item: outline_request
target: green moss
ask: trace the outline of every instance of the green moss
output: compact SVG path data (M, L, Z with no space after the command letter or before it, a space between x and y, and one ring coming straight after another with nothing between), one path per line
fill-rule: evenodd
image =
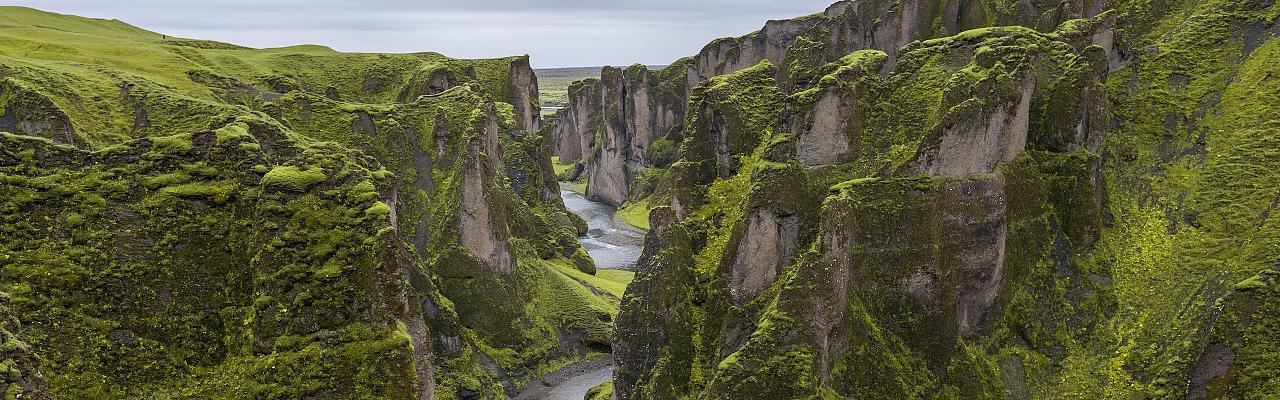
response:
M647 198L638 202L628 203L616 213L617 217L621 219L631 226L641 229L646 230L650 229L649 220L649 215L652 208Z
M613 398L613 384L612 380L608 380L589 389L585 396L585 400L609 400Z
M364 211L364 215L369 218L385 218L390 215L391 211L390 207L385 203L378 201Z
M167 186L160 190L160 194L170 196L174 196L188 198L207 198L218 204L225 203L228 198L239 190L239 182L234 180L225 180L217 182L209 182L187 183L177 185Z
M191 135L185 135L181 134L172 136L158 137L153 139L151 150L147 154L160 157L167 155L179 155L188 152L193 148Z
M263 187L282 189L296 191L303 191L309 187L325 180L326 178L324 171L318 168L314 168L302 170L295 166L277 166L265 174L262 179L262 183Z

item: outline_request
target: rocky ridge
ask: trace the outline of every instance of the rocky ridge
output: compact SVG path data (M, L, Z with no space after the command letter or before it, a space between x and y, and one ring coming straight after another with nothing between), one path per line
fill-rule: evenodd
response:
M560 265L594 269L576 238L585 225L562 204L537 115L537 82L526 57L461 61L430 53L391 55L341 53L315 46L257 50L216 42L173 39L120 23L7 7L0 10L8 47L0 46L0 98L7 132L0 147L0 200L6 239L0 241L0 289L4 300L1 392L36 398L86 397L425 398L493 398L515 393L534 375L594 352L609 351L611 304L559 271ZM35 48L15 57L11 46Z
M1270 212L1277 189L1273 173L1260 171L1277 160L1256 150L1276 137L1273 90L1245 91L1270 79L1278 7L1270 2L1214 2L1181 7L1117 1L1108 3L1042 5L995 18L930 18L896 26L930 26L940 37L916 36L899 48L862 47L837 56L821 55L825 39L802 36L776 52L765 38L805 29L805 22L772 22L760 33L709 45L750 47L742 60L730 51L711 51L724 73L691 85L682 123L662 138L680 143L676 159L668 166L621 172L645 191L626 193L627 201L654 204L644 256L624 300L615 335L614 398L1059 398L1064 397L1263 398L1272 390L1261 378L1277 371L1258 355L1274 351L1261 336L1275 333L1265 308L1274 298L1266 287L1280 253L1265 245L1276 233ZM973 16L971 4L939 4L942 15ZM1243 160L1244 176L1227 173L1226 159ZM918 3L863 18L883 20Z

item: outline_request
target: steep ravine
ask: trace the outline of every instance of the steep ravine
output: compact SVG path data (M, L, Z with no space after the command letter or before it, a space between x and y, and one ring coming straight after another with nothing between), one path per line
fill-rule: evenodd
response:
M598 269L619 269L632 270L641 253L643 242L643 233L625 223L618 220L615 207L599 202L590 200L579 193L562 188L561 194L567 209L584 219L588 226L588 233L579 239L581 245L595 262Z
M615 207L589 200L562 184L561 195L568 210L581 217L589 225L587 234L579 238L582 247L587 250L599 269L633 269L642 249L643 233L617 220ZM612 378L613 364L611 356L597 356L566 367L555 373L539 378L515 398L520 399L570 400L581 400L591 388Z

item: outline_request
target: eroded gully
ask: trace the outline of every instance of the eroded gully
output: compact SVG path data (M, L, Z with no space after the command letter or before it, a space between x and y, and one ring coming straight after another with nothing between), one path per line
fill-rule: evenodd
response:
M641 253L644 234L617 220L615 207L589 200L562 184L561 194L567 208L584 219L588 226L588 233L579 239L582 246L592 258L599 269L617 269L632 270ZM589 389L611 378L613 367L611 357L603 356L590 359L567 367L556 373L535 380L515 399L582 400Z

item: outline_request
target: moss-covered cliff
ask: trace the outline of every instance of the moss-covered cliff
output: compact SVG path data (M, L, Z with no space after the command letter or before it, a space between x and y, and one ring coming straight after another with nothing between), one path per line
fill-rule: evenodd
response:
M1 390L10 396L66 398L500 398L518 391L532 378L593 352L610 351L609 333L619 300L573 276L572 266L593 270L576 239L583 223L563 207L550 161L549 140L538 131L536 81L525 57L461 61L434 54L347 54L313 46L260 50L213 42L171 38L123 24L10 7L0 9L0 102L4 134L0 149L0 311Z
M631 175L650 178L632 201L656 205L644 257L623 302L614 344L618 364L613 389L617 398L1267 398L1273 395L1275 326L1266 306L1277 299L1269 288L1280 256L1271 212L1280 189L1271 142L1277 134L1274 86L1276 22L1280 7L1270 2L1120 2L1060 5L1042 13L989 8L981 19L917 19L920 35L956 34L881 50L870 44L835 58L825 53L830 40L801 35L770 56L755 57L755 67L722 65L729 74L710 78L692 90L682 125L666 135L681 141L679 157L670 167ZM894 2L877 20L896 19L908 2ZM751 35L723 43L770 43ZM770 22L776 29L798 23Z

